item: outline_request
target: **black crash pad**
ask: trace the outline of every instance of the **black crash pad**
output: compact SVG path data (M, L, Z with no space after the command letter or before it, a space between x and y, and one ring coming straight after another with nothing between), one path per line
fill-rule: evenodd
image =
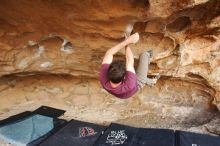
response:
M220 146L220 137L216 136L205 135L196 133L186 132L182 131L178 131L176 132L177 140L177 146Z
M131 146L133 139L138 131L138 129L133 127L117 124L114 123L110 125L105 132L98 140L95 144L94 146L110 146L114 145L125 146Z
M175 146L175 134L173 130L163 129L158 129L144 128L140 128L138 131L138 132L132 142L132 146Z
M7 121L2 124L4 125L0 125L0 139L13 144L20 146L33 146L37 145L49 136L54 132L66 122L65 120L56 119L51 117L48 117L43 115L35 114L27 112L28 113L23 113L9 118L9 119L4 120Z
M30 128L35 128L36 124L39 126L43 124L45 125L46 123L50 118L52 120L51 125L53 128L45 134L39 134L39 137L36 139L31 140L31 137L30 139L30 143L26 144L28 146L33 146L37 145L48 137L54 133L66 124L66 120L57 119L57 117L58 117L64 114L66 112L63 110L57 109L45 106L42 106L36 110L32 112L30 111L26 111L22 113L12 116L6 119L0 121L1 135L2 139L3 139L10 142L16 143L20 143L19 140L20 139L26 139L22 137L22 134L17 135L19 136L14 135L13 134L13 133L17 132L21 133L28 129L22 129L22 126L27 128L28 127L24 121L25 121L28 123ZM41 120L44 115L46 120L47 118L48 120L40 123L38 122L40 117ZM28 121L27 119L32 119L32 125L34 126L31 126L30 122L31 120ZM33 131L33 134L36 134L37 131ZM6 129L11 129L10 131L6 131L8 130ZM36 123L34 120L37 119ZM13 127L13 131L11 128L11 127ZM37 116L38 118L34 118ZM12 133L11 135L10 132L11 130L11 134ZM26 134L25 138L27 136ZM38 127L37 130L39 129Z
M65 110L58 109L46 106L42 106L40 107L34 111L33 112L33 113L42 115L55 118L59 117L65 113Z
M47 140L40 144L40 146L93 146L94 142L96 141L106 128L105 126L102 126L90 123L78 121L76 120L71 120L66 126L61 129L56 133L48 138Z
M33 115L33 113L29 111L25 111L25 112L20 113L16 115L14 115L10 117L9 117L6 119L0 121L0 127L4 126L5 125L10 124L14 122L16 122L20 120L24 120L23 119L28 117L32 115Z
M105 132L98 140L95 144L94 146L110 146L114 145L123 146L175 146L175 134L173 130L160 129L142 128L137 128L113 123L113 124L110 125Z

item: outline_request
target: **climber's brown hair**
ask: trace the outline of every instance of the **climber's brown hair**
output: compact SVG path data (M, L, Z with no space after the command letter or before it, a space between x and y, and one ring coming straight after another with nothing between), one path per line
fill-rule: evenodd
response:
M126 71L125 66L125 62L121 60L118 60L114 61L111 63L107 73L107 76L110 81L114 83L121 83L119 82L123 81Z

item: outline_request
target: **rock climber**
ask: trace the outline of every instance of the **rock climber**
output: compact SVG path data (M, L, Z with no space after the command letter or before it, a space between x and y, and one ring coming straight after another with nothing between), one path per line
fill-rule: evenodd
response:
M134 35L129 36L123 41L115 46L107 50L107 52L106 52L101 66L99 78L102 86L106 90L111 94L119 98L123 99L128 98L134 95L137 91L142 89L146 84L152 86L156 83L159 78L159 74L154 78L149 78L147 77L148 67L150 63L150 60L152 56L152 50L148 51L145 52L140 55L139 64L137 68L137 75L134 68L134 57L130 47L129 48L129 44L134 44L138 42L139 40L139 34L137 33L132 34ZM125 48L125 51L126 61L118 60L113 61L113 57L120 49Z

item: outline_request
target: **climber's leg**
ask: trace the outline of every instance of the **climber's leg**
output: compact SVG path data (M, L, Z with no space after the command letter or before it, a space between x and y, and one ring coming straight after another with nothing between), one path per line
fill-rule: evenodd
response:
M159 77L159 75L157 78L153 78L153 79L147 77L147 74L150 62L150 59L152 55L152 52L150 51L146 52L145 52L140 55L139 64L137 70L137 76L138 88L141 89L145 86L145 84L152 86L153 85L156 83Z

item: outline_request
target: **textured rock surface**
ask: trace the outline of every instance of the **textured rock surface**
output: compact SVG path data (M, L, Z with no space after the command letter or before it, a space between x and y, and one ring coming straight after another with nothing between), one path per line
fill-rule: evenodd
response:
M1 90L0 94L2 103L5 103L0 107L2 113L0 117L2 119L15 112L18 113L24 110L33 110L43 104L54 107L58 107L67 110L67 113L63 116L67 119L73 118L103 124L116 121L134 126L149 127L180 128L188 128L200 126L209 123L212 119L217 118L217 110L214 108L210 108L209 104L211 99L209 94L213 94L214 90L203 85L175 79L170 79L162 78L155 87L147 87L141 92L133 97L126 100L121 100L114 97L101 88L99 82L95 79L76 78L71 76L61 75L35 75L33 76L21 76L23 77L10 76L2 78L0 85ZM203 88L207 88L205 92Z
M38 0L32 1L22 0L18 1L8 0L0 0L0 82L0 103L5 103L0 106L1 118L7 117L13 111L24 110L45 104L67 109L66 118L76 118L99 123L115 121L131 124L140 117L140 126L165 127L177 127L188 128L197 127L209 123L210 131L219 131L213 130L218 120L214 105L220 110L220 0L122 0L118 1L114 0L105 1L101 0ZM140 42L132 47L137 63L139 55L146 50L153 49L154 53L153 62L150 67L150 76L160 71L162 78L156 87L151 88L147 87L133 98L126 100L121 100L113 98L102 90L97 80L100 63L106 50L122 40L126 29L133 27L133 32L140 32ZM117 56L122 57L125 52L121 51ZM76 78L68 75L76 76Z

